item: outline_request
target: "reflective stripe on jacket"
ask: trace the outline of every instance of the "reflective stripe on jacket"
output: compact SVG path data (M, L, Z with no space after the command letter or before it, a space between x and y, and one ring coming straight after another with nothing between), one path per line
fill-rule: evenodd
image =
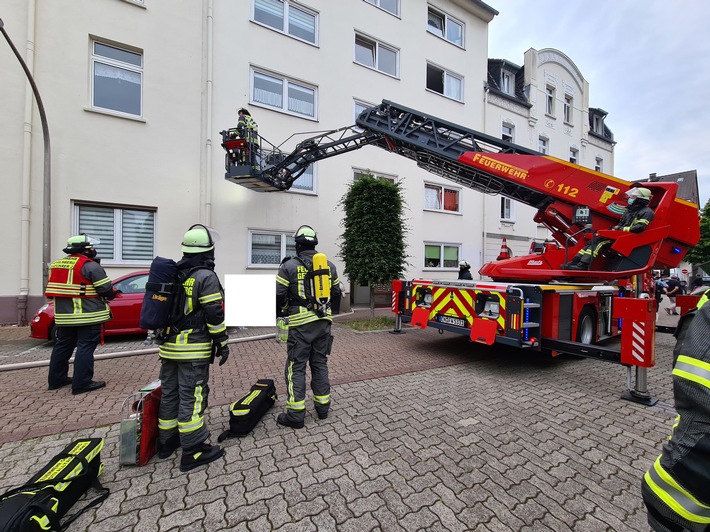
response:
M82 269L85 263L92 260L83 255L71 255L55 261L50 264L50 269L48 283L45 292L45 297L81 297L85 298L92 297L99 297L93 283L82 274Z

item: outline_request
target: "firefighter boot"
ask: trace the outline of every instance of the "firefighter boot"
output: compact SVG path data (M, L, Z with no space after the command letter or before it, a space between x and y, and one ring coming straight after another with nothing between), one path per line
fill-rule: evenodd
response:
M170 457L180 446L179 434L174 434L163 444L158 441L158 455L159 459L165 459Z
M277 416L277 424L287 427L290 427L296 429L300 429L304 427L304 420L299 421L295 421L289 418L286 414L282 413Z
M585 269L587 268L583 268L579 259L576 255L570 262L564 263L560 266L561 269L566 270L578 270Z
M180 466L181 472L186 472L198 467L214 461L224 455L224 450L217 445L211 445L205 442L204 441L201 445L188 451L183 451Z

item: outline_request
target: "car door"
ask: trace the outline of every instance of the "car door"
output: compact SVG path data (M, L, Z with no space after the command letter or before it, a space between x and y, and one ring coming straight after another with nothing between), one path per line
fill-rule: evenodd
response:
M142 273L126 277L118 281L113 284L114 288L120 292L115 299L109 302L113 318L106 325L107 332L138 332L141 330L139 326L140 313L145 292L145 286L148 279L148 273Z

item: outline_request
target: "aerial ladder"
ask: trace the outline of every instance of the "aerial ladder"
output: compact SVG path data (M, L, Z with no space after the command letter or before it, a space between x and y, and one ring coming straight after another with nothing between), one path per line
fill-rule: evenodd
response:
M229 131L222 132L227 180L260 192L286 191L312 163L372 145L415 161L419 167L470 189L489 194L498 194L536 208L535 222L547 227L553 239L532 247L530 254L487 263L478 272L491 281L439 281L423 279L393 281L393 309L398 318L413 325L470 335L471 341L490 345L498 343L556 354L567 353L621 363L628 367L629 399L644 402L651 401L646 388L646 368L655 365L654 340L655 313L654 300L638 297L651 270L677 267L687 251L699 241L698 206L677 197L677 182L629 182L487 135L383 99L382 104L363 110L354 125L309 137L287 153L261 139L259 168L239 166ZM629 233L608 229L617 224L626 206L625 192L640 185L651 190L654 219L643 233ZM560 269L594 236L612 239L612 246L593 261L590 271ZM621 336L621 350L603 346L604 340ZM636 387L631 391L630 367L636 367ZM621 334L621 317L630 333Z

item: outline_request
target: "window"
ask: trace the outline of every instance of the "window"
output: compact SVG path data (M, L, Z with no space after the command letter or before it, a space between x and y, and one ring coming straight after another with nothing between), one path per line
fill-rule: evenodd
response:
M265 232L250 231L249 248L249 266L255 266L278 267L284 257L296 255L293 233Z
M364 110L369 108L374 107L374 105L360 100L353 100L353 124Z
M317 44L317 25L318 19L317 14L296 6L289 1L279 0L254 0L253 20L263 24L288 35L313 44Z
M594 166L595 171L599 172L603 172L603 159L600 157L596 157L595 160L595 168Z
M450 212L460 212L459 197L459 190L449 188L438 185L429 184L425 184L425 203L424 208L428 210L434 210Z
M314 165L310 164L306 169L292 184L290 190L308 191L312 192L315 191Z
M564 108L564 121L568 124L572 124L573 116L573 98L569 95L565 95Z
M458 268L458 265L460 253L460 245L434 244L425 244L425 259L424 268Z
M599 134L599 135L603 135L603 119L602 117L598 115L594 115L593 118L593 132Z
M114 264L127 263L149 263L155 256L155 211L146 209L75 204L75 215L77 234L84 233L100 241L96 246L97 257Z
M291 114L312 118L316 118L316 111L317 95L316 88L297 82L285 77L252 70L251 74L252 80L252 101Z
M388 175L375 172L369 170L359 169L353 169L353 180L356 181L368 175L380 180L386 180L395 183L396 179L396 176Z
M430 90L459 101L463 101L463 78L430 64L427 64L426 88Z
M514 205L514 201L509 198L505 197L501 197L501 207L500 216L501 220L508 221L515 221Z
M509 72L502 71L501 76L501 91L507 94L511 95L515 95L515 78L513 74Z
M395 77L398 75L398 59L399 51L394 48L364 36L357 34L355 36L355 62Z
M571 163L578 164L578 150L575 148L571 147L570 150L569 160Z
M514 125L506 123L502 123L502 128L501 137L504 141L512 143L514 142Z
M540 136L538 142L538 151L543 154L547 154L548 152L548 147L549 141L547 138Z
M399 15L399 0L364 0L367 2L378 7L394 15Z
M428 7L428 31L433 34L446 40L460 47L464 46L463 35L463 24L457 20L450 17L444 13Z
M137 117L142 117L142 90L143 58L142 53L106 44L96 41L92 41L91 70L92 74L91 93L92 108L109 110Z
M554 117L554 113L555 109L554 107L555 99L555 89L547 85L546 90L546 114Z

